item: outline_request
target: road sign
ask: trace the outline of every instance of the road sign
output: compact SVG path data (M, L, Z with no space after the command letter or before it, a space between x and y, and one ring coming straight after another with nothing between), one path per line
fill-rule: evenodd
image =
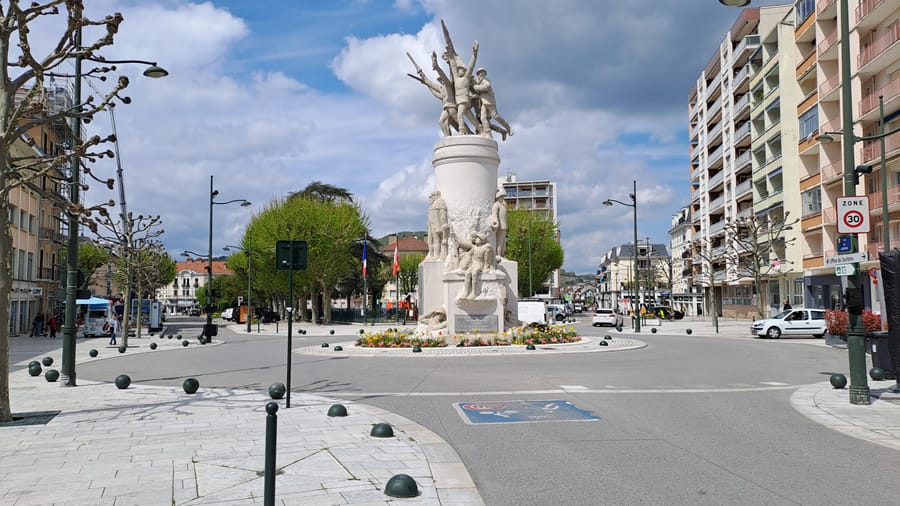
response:
M538 422L567 421L586 421L599 420L600 418L591 414L591 412L579 409L567 401L561 400L536 400L532 401L501 401L469 402L453 403L455 407L465 422L469 424L525 423Z
M276 242L276 270L288 270L305 271L307 268L307 256L308 250L306 241L298 241L280 240Z
M848 253L852 252L852 236L848 235L842 235L838 236L837 247L837 253L841 254Z
M853 264L844 264L835 266L835 276L849 276L855 274L855 269Z
M860 252L856 253L839 255L832 257L825 257L824 262L825 266L833 266L847 264L866 262L868 260L868 256L866 252Z
M837 217L837 232L840 234L855 233L870 233L869 202L868 196L857 196L855 197L839 197L836 199Z

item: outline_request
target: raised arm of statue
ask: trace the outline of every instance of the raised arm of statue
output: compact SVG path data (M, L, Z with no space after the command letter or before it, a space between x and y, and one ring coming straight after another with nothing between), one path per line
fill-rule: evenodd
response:
M477 59L479 44L477 40L473 43L473 51L472 56L468 65L466 69L466 75L471 76L473 75Z

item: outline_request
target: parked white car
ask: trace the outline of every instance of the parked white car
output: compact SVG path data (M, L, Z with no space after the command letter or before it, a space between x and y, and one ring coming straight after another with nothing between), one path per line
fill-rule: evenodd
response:
M751 333L758 337L777 339L782 336L809 335L818 338L823 337L826 332L825 310L817 309L795 309L782 312L769 319L755 321L751 326Z
M232 320L233 318L233 314L234 308L227 308L221 312L221 317L226 320Z
M596 327L603 325L607 325L615 327L621 325L621 316L616 314L614 310L610 308L598 308L593 311L592 320L592 326Z

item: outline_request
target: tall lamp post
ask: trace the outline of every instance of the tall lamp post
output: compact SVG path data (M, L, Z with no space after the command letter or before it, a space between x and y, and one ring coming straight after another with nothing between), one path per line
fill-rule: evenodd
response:
M248 334L252 331L251 322L251 311L250 313L251 305L251 256L252 250L249 248L245 248L237 246L227 245L223 249L226 251L230 251L234 249L243 251L246 255L248 264L247 269L247 275L248 279L247 288L247 330Z
M76 386L75 355L77 327L75 322L76 314L78 273L79 215L70 211L68 218L66 294L66 302L64 323L62 328L63 340L61 379L61 386ZM73 101L76 107L80 107L82 103L81 95L82 65L83 60L107 64L115 64L136 63L148 66L143 73L144 77L159 78L167 76L168 72L155 62L140 60L109 60L79 56L74 58L74 94ZM75 208L80 203L79 192L81 171L80 166L80 159L77 155L72 157L69 184L69 199ZM81 116L72 119L72 134L75 146L81 144ZM75 33L75 45L80 48L82 43L82 29L80 25Z
M243 207L251 206L251 202L244 199L235 199L223 202L216 202L214 199L218 194L213 185L214 176L210 175L209 214L209 240L207 276L207 298L208 302L207 307L206 324L204 327L203 334L207 343L211 343L213 337L216 333L212 323L212 299L213 294L212 290L213 246L213 207L216 205L224 205L234 203L239 203Z
M632 203L630 204L613 199L607 199L601 203L606 206L611 206L615 203L625 206L633 208L633 214L634 218L633 231L634 249L633 254L634 274L635 272L634 280L635 298L639 300L640 283L638 273L638 230L636 190L636 179L633 182L633 192L629 195ZM641 321L639 309L635 310L635 301L632 301L632 307L635 312L635 332L641 332Z

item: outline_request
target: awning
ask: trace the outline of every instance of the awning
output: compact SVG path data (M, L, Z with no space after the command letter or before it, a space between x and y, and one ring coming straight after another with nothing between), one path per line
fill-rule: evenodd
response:
M107 299L99 297L93 297L86 299L76 299L76 305L109 305L110 301Z

